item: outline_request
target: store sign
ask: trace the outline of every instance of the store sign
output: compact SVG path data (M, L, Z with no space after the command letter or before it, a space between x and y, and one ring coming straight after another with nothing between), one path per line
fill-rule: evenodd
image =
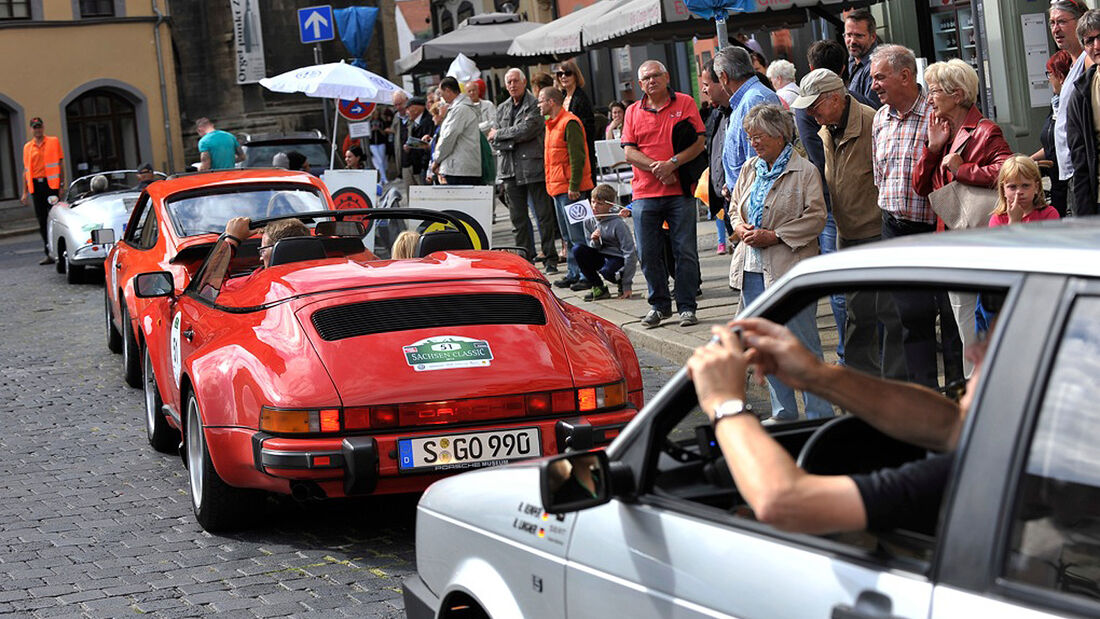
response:
M235 61L236 83L241 84L255 83L264 78L266 73L261 25L259 0L230 0L233 19L233 28L236 52Z

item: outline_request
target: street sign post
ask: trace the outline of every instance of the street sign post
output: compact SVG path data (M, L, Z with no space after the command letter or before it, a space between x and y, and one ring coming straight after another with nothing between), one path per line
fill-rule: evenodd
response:
M328 4L300 9L297 11L301 43L308 44L333 40L335 36L335 27L332 9Z
M375 108L375 103L364 103L357 100L347 100L341 99L338 104L338 110L340 115L351 121L362 121L369 117Z

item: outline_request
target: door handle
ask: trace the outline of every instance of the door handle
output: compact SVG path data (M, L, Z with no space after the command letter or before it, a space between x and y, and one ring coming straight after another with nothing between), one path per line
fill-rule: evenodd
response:
M899 619L892 612L892 602L889 597L879 592L870 590L860 592L854 605L838 604L832 608L831 619Z
M194 333L192 328L189 327L185 330L184 330L182 334L186 340L190 342L192 340Z
M115 269L117 270L121 270L121 263L116 261L115 264Z

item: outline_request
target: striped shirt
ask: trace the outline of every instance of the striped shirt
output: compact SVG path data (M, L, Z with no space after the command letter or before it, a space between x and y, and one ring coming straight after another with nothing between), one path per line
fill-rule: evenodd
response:
M927 198L920 196L913 190L912 175L927 140L930 110L923 88L910 109L900 115L889 104L879 108L874 117L872 130L874 181L879 190L878 204L881 209L899 219L925 223L935 223L936 219Z

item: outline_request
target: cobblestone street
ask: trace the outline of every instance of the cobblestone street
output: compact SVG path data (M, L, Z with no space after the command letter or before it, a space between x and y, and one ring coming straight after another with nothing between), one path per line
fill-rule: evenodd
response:
M107 352L102 316L102 281L71 287L49 267L36 265L41 253L37 235L0 241L0 301L5 309L0 319L0 412L4 427L0 440L0 614L37 617L68 616L113 617L142 614L174 618L218 613L222 616L403 616L400 582L414 571L415 495L303 504L282 497L268 499L254 529L223 537L206 534L193 519L185 470L179 457L154 452L147 443L142 417L142 392L124 387L120 358ZM678 367L639 349L648 399Z

